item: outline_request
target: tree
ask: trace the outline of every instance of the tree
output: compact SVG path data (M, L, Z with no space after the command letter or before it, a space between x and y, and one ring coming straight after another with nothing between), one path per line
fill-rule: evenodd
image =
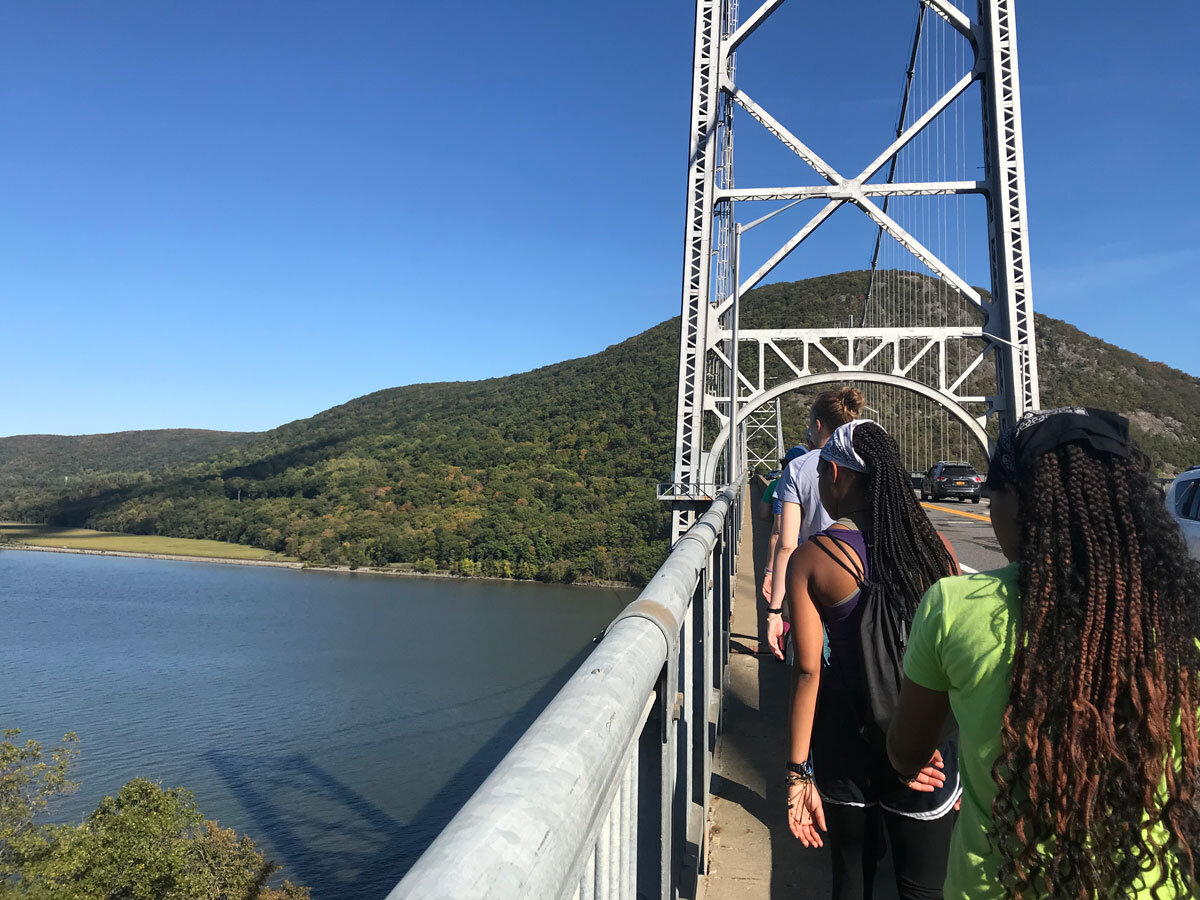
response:
M69 896L75 900L107 900L114 897L148 900L309 900L309 890L285 882L280 890L266 886L266 881L280 867L265 859L248 836L238 837L232 829L222 829L215 821L205 821L189 791L177 788L166 789L142 777L125 784L115 797L105 797L94 812L81 824L54 827L47 852L25 861L18 887L26 897Z
M21 860L44 849L46 845L44 830L34 826L34 819L45 810L50 799L75 790L79 785L67 778L68 767L78 753L76 734L67 733L59 745L51 750L47 759L40 741L28 740L21 744L15 742L21 729L6 729L3 733L4 739L0 744L0 886L16 873Z
M190 792L179 788L167 789L140 777L128 783L113 797L105 797L94 812L78 825L34 825L35 819L44 812L50 799L79 787L67 777L70 764L78 753L76 736L71 732L47 755L39 741L15 742L19 729L9 729L0 743L0 898L26 898L30 900L244 900L310 900L309 890L286 881L277 889L265 883L280 867L259 853L251 839L203 818Z

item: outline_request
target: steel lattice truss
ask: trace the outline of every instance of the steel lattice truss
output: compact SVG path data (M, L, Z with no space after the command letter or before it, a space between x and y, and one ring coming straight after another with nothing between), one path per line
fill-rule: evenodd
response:
M762 404L775 402L783 393L835 380L899 385L941 403L986 447L988 439L985 429L986 414L975 415L968 411L972 405L986 405L993 398L968 391L968 380L994 348L978 327L930 327L833 329L742 329L738 338L744 356L757 357L758 369L756 379L739 372L738 424L748 424ZM721 429L712 444L721 449L728 436L728 396L705 395L706 408L718 418ZM974 339L979 349L960 372L949 366L948 346L953 342ZM910 371L925 359L936 365L936 383L932 385L909 378ZM716 483L718 455L709 453L702 478L706 483ZM767 361L779 359L789 374L783 379L770 379L767 374ZM727 359L719 345L713 352L720 359ZM881 358L887 359L887 366L871 365Z
M980 0L974 22L948 0L919 0L947 23L971 46L975 64L861 170L849 176L839 172L736 84L733 54L786 0L767 0L740 25L732 0L697 0L676 442L674 481L660 490L661 498L676 501L674 532L678 537L691 521L700 485L709 486L731 475L722 461L732 408L743 456L746 452L744 431L756 410L791 390L831 381L854 380L902 386L936 400L986 446L985 421L992 416L1009 423L1039 403L1029 275L1018 74L1012 0ZM841 206L857 207L980 315L981 327L934 327L738 330L732 315L734 299L757 285ZM986 197L992 280L991 296L982 295L875 202L885 197L977 194ZM981 83L985 176L983 180L868 183L976 81ZM795 201L824 199L824 206L758 268L736 286L728 275L734 203L749 201ZM734 188L732 127L734 106L749 115L825 181L826 185ZM990 356L995 361L996 389L985 395L967 393L968 377ZM758 378L748 377L742 366L731 404L730 354L758 356ZM971 348L966 368L952 372L947 368L947 344L967 341ZM909 378L915 363L938 360L934 385ZM788 376L771 384L765 365L765 359L781 360ZM721 425L718 435L704 435L704 414L714 414ZM710 264L715 249L719 272L714 286Z
M744 420L747 464L751 472L769 472L776 469L785 452L783 434L781 405L778 398L765 402L747 414Z

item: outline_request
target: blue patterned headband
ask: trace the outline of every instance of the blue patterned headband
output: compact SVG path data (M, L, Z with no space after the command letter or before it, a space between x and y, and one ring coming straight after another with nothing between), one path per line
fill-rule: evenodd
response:
M821 449L821 459L858 472L865 472L869 470L868 464L855 450L853 444L853 433L856 428L868 423L878 425L870 419L856 419L839 426Z

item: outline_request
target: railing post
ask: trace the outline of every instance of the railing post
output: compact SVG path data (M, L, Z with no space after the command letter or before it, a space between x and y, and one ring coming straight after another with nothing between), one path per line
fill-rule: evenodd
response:
M686 615L680 643L680 687L681 699L678 737L679 745L676 800L675 812L678 817L676 826L680 867L676 872L677 885L682 886L683 873L694 870L697 862L692 845L697 844L691 809L696 788L694 731L695 726L696 612L696 593L701 592L708 571L703 570Z
M744 491L739 491L729 518L726 523L730 536L731 555L733 559L722 612L723 658L723 674L722 689L726 687L726 677L731 648L732 602L734 591L734 581L738 569ZM757 603L757 597L744 598L744 602Z
M712 686L714 690L723 692L725 687L724 679L727 660L729 622L728 617L729 603L735 565L728 521L723 526L720 544L720 553L723 563L721 569L721 578L712 598L713 615L716 625L710 652L714 662ZM721 719L718 713L718 724Z
M656 773L659 787L658 800L659 852L658 879L660 900L673 900L678 859L674 826L674 800L677 763L677 688L678 656L673 652L668 658L659 679L658 692L659 727L654 752L648 754L652 760L657 756Z
M718 577L716 559L720 548L713 548L706 574L702 578L693 602L695 651L692 675L693 690L692 759L692 785L689 840L695 847L696 859L695 872L702 875L704 871L706 829L705 814L708 806L711 772L709 732L712 670L711 650L713 638L712 596Z

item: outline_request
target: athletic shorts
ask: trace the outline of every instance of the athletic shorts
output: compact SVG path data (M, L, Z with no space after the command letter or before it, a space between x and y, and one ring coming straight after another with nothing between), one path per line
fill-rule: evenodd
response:
M834 691L821 691L811 744L815 781L824 803L862 807L878 805L887 810L916 819L937 819L951 812L961 793L958 765L957 736L938 746L943 758L946 783L934 792L914 791L899 780L887 757L885 749L869 742L863 737L854 708Z

